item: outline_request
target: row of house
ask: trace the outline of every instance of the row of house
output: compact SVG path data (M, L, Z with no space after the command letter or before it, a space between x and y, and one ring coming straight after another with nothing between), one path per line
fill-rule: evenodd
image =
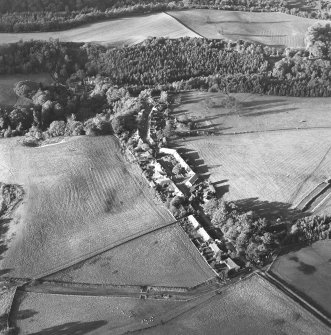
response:
M200 224L198 220L193 216L195 215L191 215L187 217L189 221L192 225L196 231L199 236L203 239L203 241L207 243L209 247L213 252L215 257L217 258L217 257L221 252L221 251L216 243L210 236L206 231ZM225 264L229 270L239 270L240 268L229 256L228 258L222 261L220 259L219 264Z

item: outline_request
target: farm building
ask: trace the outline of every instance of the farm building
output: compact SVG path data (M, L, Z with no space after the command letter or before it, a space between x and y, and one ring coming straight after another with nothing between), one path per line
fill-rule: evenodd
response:
M191 188L195 183L198 179L199 178L197 174L195 174L191 176L185 183L185 185L189 188Z

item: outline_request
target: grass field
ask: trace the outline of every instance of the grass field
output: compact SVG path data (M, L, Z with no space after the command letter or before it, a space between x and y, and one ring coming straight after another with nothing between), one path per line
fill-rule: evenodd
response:
M26 41L31 39L48 40L51 38L57 38L62 41L79 42L94 42L106 45L109 44L114 45L133 44L138 43L151 36L156 37L162 37L177 38L185 36L194 37L199 36L190 30L165 13L155 14L117 19L86 25L81 27L59 32L25 33L0 33L0 43L12 43L21 40Z
M328 177L331 173L330 165L331 155L331 112L329 108L331 99L327 98L308 99L302 98L264 96L246 94L233 94L242 106L235 110L230 110L221 106L224 95L217 93L195 92L186 92L181 94L173 113L177 118L186 115L189 119L193 120L200 135L176 141L188 158L194 158L193 163L197 172L208 175L222 193L228 191L226 198L233 200L241 200L241 204L245 207L270 211L282 209L286 212L290 206L298 204L302 198ZM323 208L328 208L328 200ZM207 133L214 133L214 136L208 136Z
M42 83L46 85L53 82L49 74L45 73L38 74L30 74L26 75L22 74L8 75L0 75L0 105L16 105L18 98L13 89L15 84L19 81L26 80L30 80Z
M242 93L232 94L237 100L241 106L236 109L230 110L222 107L221 102L225 98L224 94L218 93L189 91L180 94L180 102L174 110L174 115L179 116L186 115L197 123L197 128L203 130L209 130L224 134L231 134L240 132L261 131L283 129L296 128L305 129L313 127L331 127L331 98L304 98L292 97L266 96Z
M25 293L20 298L21 301L12 317L19 329L18 334L28 334L51 335L66 334L70 335L79 334L112 334L112 335L124 333L132 328L143 327L146 323L159 320L165 312L183 304L178 302L145 300L129 298L105 297L77 296L52 295L36 293Z
M197 33L207 38L237 40L241 39L268 45L292 47L300 48L305 47L304 40L304 36L309 26L313 25L317 20L308 19L281 13L264 13L224 11L201 9L194 9L196 10L178 11L168 13L179 21Z
M26 193L24 200L16 212L13 222L15 235L1 263L1 267L9 276L34 277L84 259L88 255L107 247L111 248L135 237L173 222L173 218L162 204L158 202L142 177L139 167L126 161L122 155L117 141L113 136L97 137L85 137L70 138L66 142L38 148L28 148L17 144L17 138L0 140L0 173L2 182L15 183L23 186Z
M145 330L144 334L149 335L153 334L157 335L170 334L183 335L189 334L193 335L198 334L210 335L219 334L255 335L306 334L313 334L318 335L329 334L329 329L322 324L305 310L263 279L256 275L233 286L228 289L197 308L193 308L189 311L168 322L163 325Z
M50 276L45 279L58 280L68 282L75 282L99 284L142 285L179 287L193 287L214 277L215 274L201 256L181 228L176 225L172 225L133 240L82 263L76 265L68 269Z
M278 257L271 268L271 272L288 284L293 288L298 291L310 300L321 309L322 309L331 316L331 241L320 241L311 245Z

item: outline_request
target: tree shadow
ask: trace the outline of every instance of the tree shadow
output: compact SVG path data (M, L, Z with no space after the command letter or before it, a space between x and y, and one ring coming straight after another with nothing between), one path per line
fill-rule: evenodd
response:
M256 197L257 198L250 198L238 200L234 202L240 211L249 212L247 211L252 211L259 215L259 216L264 217L271 219L275 219L279 217L286 218L290 220L294 220L308 215L306 212L304 213L298 209L292 208L292 204L288 203L263 201Z
M38 312L34 310L30 309L25 309L27 310L22 310L18 311L17 316L16 314L16 319L20 320L24 320L32 317L37 314L38 314Z
M38 332L32 333L29 334L31 335L80 335L87 334L101 327L106 325L108 322L104 320L97 320L99 321L83 322L71 322L56 326L44 329Z
M278 114L286 113L292 111L297 110L297 108L286 108L288 109L271 110L267 110L259 112L251 113L247 113L241 116L246 117L251 117L267 115Z

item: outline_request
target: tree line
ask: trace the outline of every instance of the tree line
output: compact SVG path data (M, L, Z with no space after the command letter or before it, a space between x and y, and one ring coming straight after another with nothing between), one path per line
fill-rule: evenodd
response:
M280 12L305 17L323 19L329 19L331 4L326 0L317 1L311 0L305 0L305 5L298 7L294 7L290 1L282 0L187 0L180 1L162 0L70 0L27 0L29 1L15 0L10 1L4 0L0 0L0 32L54 31L67 29L76 27L83 24L120 17L155 12L195 8L203 8L223 10L264 12Z

